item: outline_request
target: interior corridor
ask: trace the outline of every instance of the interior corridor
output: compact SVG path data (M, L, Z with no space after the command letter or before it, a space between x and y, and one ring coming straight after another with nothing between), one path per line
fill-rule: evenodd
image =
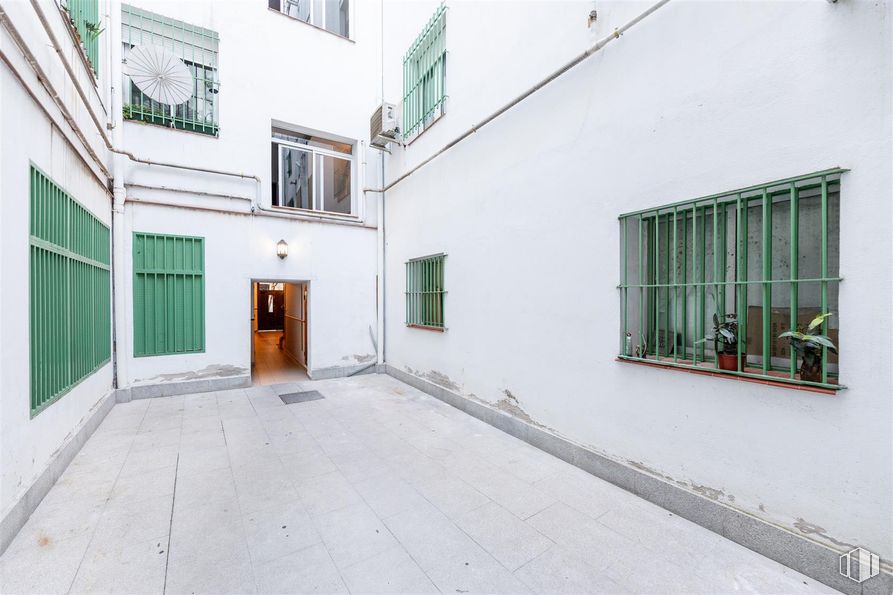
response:
M253 368L252 381L253 385L266 385L290 382L295 382L309 379L305 369L290 359L283 350L279 348L279 342L284 333L275 331L269 332L255 332L255 363Z
M265 385L289 382L296 382L309 379L306 369L307 355L307 330L306 326L308 290L307 285L302 283L270 282L254 282L252 286L252 381L254 385Z

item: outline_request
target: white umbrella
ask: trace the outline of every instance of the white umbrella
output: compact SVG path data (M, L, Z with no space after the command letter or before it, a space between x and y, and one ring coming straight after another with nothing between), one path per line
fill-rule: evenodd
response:
M127 56L125 69L134 84L146 95L152 99L164 104L173 105L182 104L192 97L194 90L194 82L192 74L180 58L173 54L170 50L154 45L145 45L132 48Z

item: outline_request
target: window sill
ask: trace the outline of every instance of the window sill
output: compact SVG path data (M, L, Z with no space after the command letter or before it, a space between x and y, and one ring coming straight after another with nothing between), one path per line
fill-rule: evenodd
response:
M351 37L338 34L321 27L284 13L268 6L268 11L274 13L291 20L301 23L314 29L325 33L339 39L352 43L356 43Z
M276 205L271 205L271 208L284 214L298 215L320 219L332 219L342 221L359 222L359 217L358 215L308 209Z
M829 379L825 385L804 382L799 380L791 380L786 377L773 378L761 375L761 369L748 367L742 373L717 369L712 362L695 365L670 361L642 359L628 356L617 356L615 361L631 364L722 378L729 380L748 382L789 389L829 395L836 395L838 390L843 390L846 386L837 384L835 379Z
M427 326L425 325L411 324L406 324L407 327L416 329L442 333L446 331L444 327Z

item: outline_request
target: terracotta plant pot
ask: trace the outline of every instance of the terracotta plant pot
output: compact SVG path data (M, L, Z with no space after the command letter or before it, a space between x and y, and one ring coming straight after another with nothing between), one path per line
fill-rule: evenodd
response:
M718 365L719 369L733 371L738 371L738 366L736 362L737 354L732 354L720 353L718 356ZM746 354L742 353L740 355L741 370L744 370L746 363Z
M821 357L815 357L812 366L808 366L804 360L801 364L800 371L800 378L802 381L815 382L822 382L822 377L821 370L822 366Z

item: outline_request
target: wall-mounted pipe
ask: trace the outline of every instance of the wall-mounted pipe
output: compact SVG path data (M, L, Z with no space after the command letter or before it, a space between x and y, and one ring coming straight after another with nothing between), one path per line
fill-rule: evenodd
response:
M670 2L670 0L660 0L649 8L630 21L615 30L612 34L604 38L588 49L568 62L534 85L449 142L440 149L406 172L385 186L379 189L365 188L364 192L382 193L392 188L430 162L479 130L521 102L597 52L658 9Z

